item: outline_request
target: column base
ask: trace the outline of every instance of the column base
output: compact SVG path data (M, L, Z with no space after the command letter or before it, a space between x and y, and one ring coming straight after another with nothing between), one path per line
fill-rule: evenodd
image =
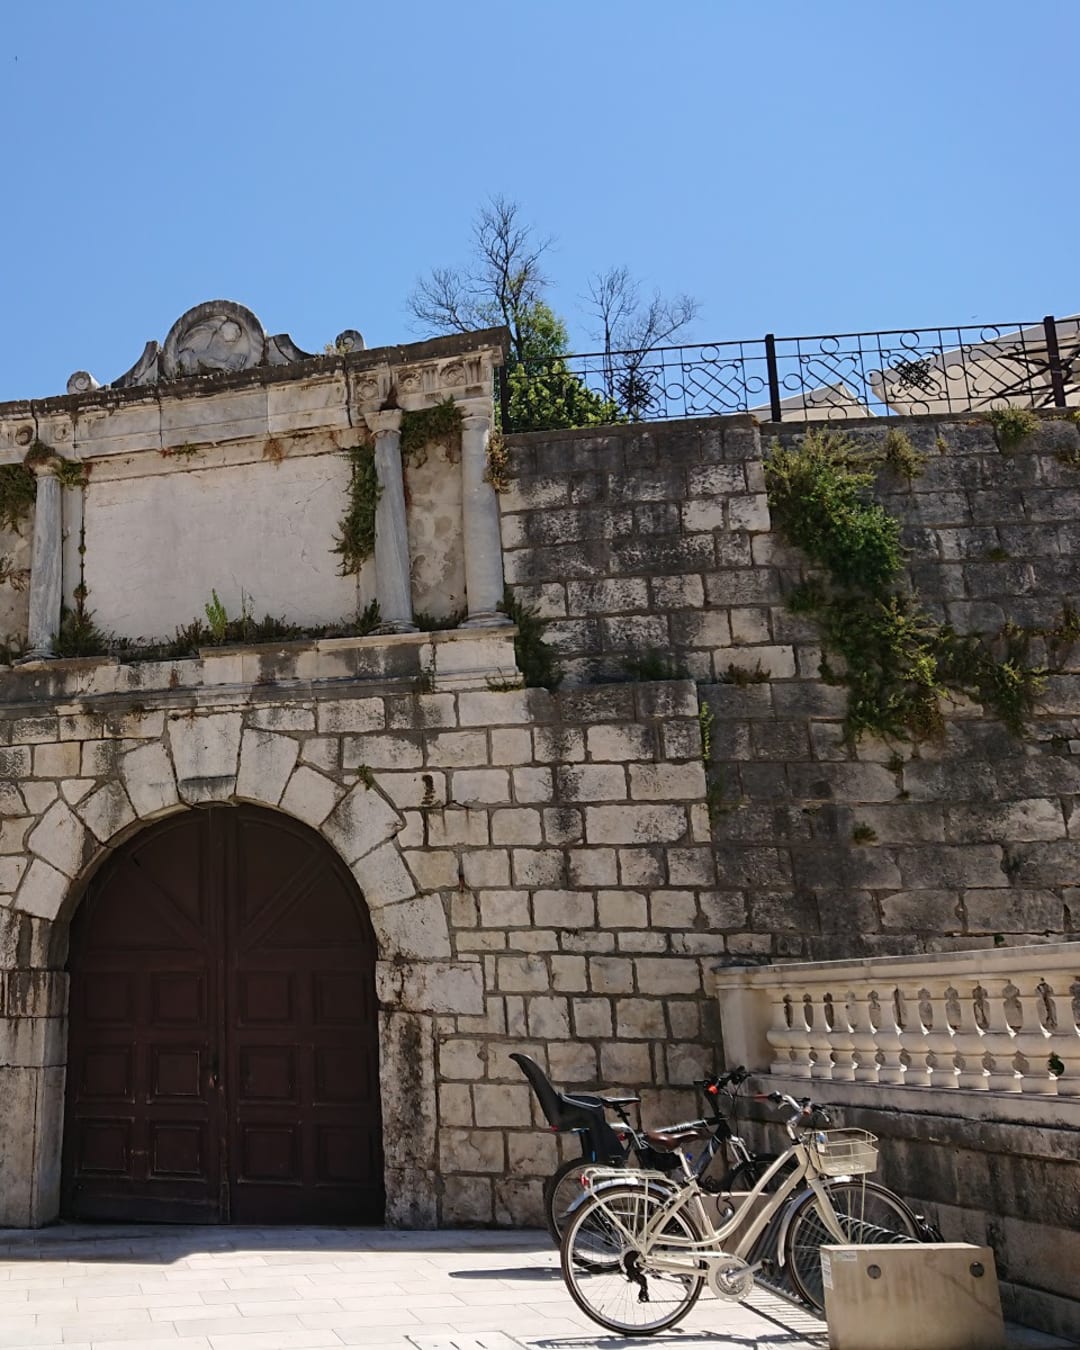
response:
M391 621L381 623L371 630L371 635L391 635L416 633L420 631L417 625L409 621Z
M475 614L470 614L459 626L463 628L494 628L512 626L512 620L504 613L500 611L482 611Z
M56 654L51 648L35 648L15 660L13 664L19 666L39 663L56 659Z

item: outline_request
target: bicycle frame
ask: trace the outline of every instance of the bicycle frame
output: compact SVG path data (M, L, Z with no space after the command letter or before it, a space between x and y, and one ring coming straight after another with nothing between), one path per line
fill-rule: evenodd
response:
M643 1234L629 1232L616 1213L604 1206L605 1217L630 1245L638 1249L653 1270L676 1274L700 1275L702 1262L726 1260L734 1256L746 1262L760 1236L805 1181L818 1198L824 1223L838 1244L848 1240L841 1228L822 1178L811 1162L808 1149L801 1141L795 1141L771 1166L747 1195L741 1207L718 1228L713 1226L702 1200L703 1193L697 1175L688 1175L683 1186L667 1198L646 1225ZM605 1185L643 1184L643 1189L661 1182L670 1188L671 1182L665 1175L603 1168L586 1168L587 1195L595 1195L602 1204ZM702 1236L695 1241L662 1232L672 1216L689 1208ZM767 1187L794 1157L797 1166L775 1191L768 1194ZM725 1242L737 1233L736 1245L726 1248ZM766 1203L758 1208L755 1202L763 1195L767 1195ZM593 1179L603 1184L593 1188Z

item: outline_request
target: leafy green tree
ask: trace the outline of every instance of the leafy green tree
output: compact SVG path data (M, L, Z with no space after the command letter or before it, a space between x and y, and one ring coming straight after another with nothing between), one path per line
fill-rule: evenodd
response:
M570 346L565 326L544 301L536 301L528 315L520 358L507 363L510 422L515 431L586 427L624 420L616 401L592 390L569 369L564 358Z

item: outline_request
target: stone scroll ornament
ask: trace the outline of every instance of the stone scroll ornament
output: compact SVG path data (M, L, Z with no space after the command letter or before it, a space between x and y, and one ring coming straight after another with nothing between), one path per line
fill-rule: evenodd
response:
M244 306L229 300L212 300L190 309L174 323L163 344L150 340L136 363L108 387L121 388L149 385L198 375L239 372L263 366L280 366L311 359L315 355L301 350L286 333L269 337L256 315ZM336 353L344 354L365 350L362 334L349 328L339 335L334 343ZM101 387L89 371L76 371L67 381L68 394L78 394Z

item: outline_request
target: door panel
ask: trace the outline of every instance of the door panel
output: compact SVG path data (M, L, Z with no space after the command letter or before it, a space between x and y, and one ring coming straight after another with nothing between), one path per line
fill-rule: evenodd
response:
M255 808L217 807L185 813L148 829L111 860L89 887L71 929L72 1000L63 1186L64 1211L69 1217L222 1222L382 1222L383 1204L373 932L351 877L319 836L287 818Z
M206 1069L217 1038L210 1008L217 991L211 897L213 878L207 822L181 815L140 835L112 859L92 882L72 924L70 1033L63 1185L64 1210L72 1217L214 1221L220 1217L220 1161L213 1122L219 1106Z
M276 868L268 869L268 818L240 816L233 842L230 890L242 900L229 910L228 984L235 993L228 1031L230 1050L227 1084L230 1124L230 1212L237 1222L381 1222L383 1206L373 936L351 880L328 851L313 857L304 828L272 816ZM325 1141L337 1135L356 1144L355 1160L347 1166L342 1143L330 1148ZM334 993L337 984L351 991Z

